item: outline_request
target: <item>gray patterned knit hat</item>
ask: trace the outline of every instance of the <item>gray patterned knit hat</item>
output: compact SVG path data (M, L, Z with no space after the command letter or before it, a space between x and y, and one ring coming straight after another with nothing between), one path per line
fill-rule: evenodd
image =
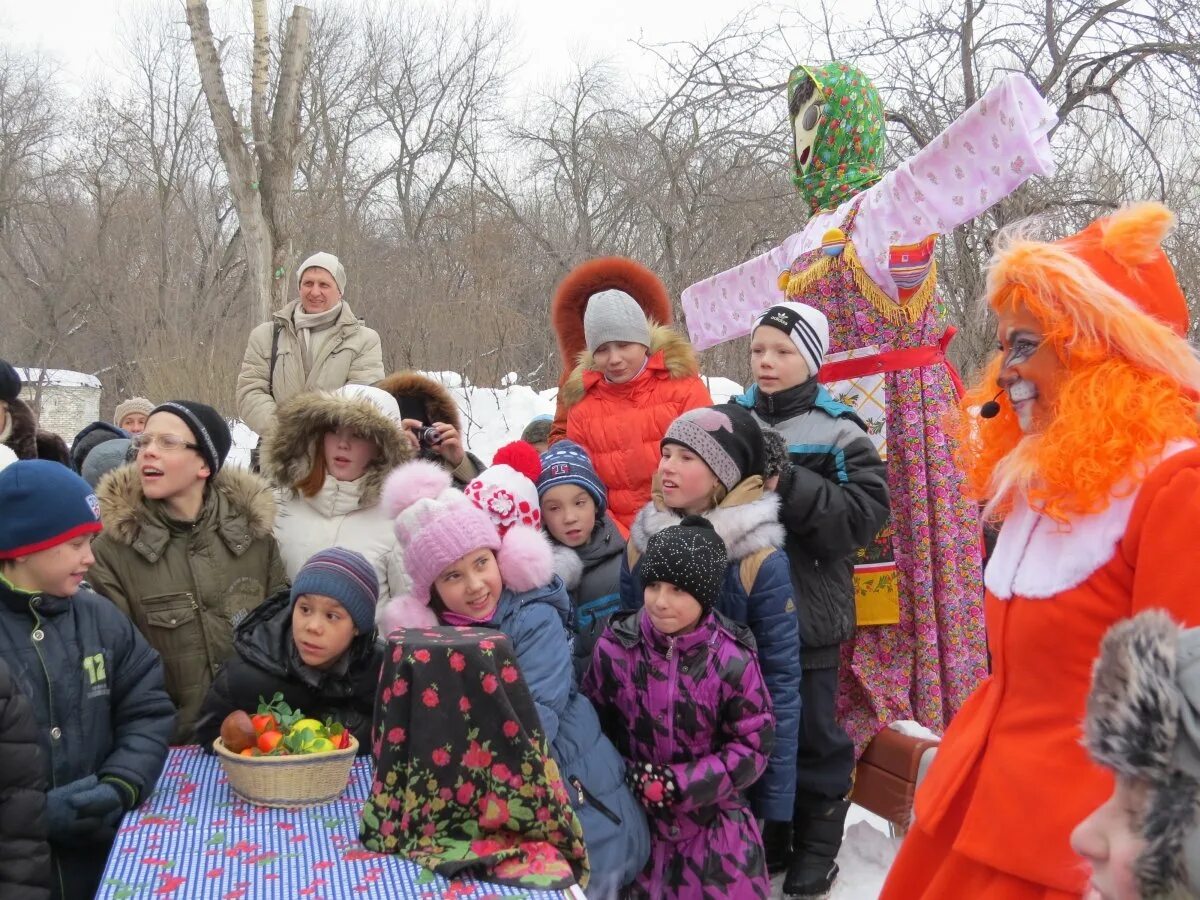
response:
M748 411L733 402L691 410L681 415L669 427L660 444L674 443L685 447L700 457L708 466L727 491L731 491L742 481L751 476L763 474L765 453L762 431L757 422Z

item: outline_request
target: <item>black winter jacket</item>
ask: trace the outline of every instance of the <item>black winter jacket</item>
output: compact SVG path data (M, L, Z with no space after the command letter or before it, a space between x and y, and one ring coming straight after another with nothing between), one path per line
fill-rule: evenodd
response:
M323 721L328 717L345 725L359 742L359 755L371 752L370 732L383 650L373 632L355 637L347 654L328 670L317 670L304 665L292 638L292 609L289 592L280 591L251 612L234 633L234 653L217 674L201 706L195 732L197 742L209 753L227 714L240 709L254 715L261 697L269 702L276 692L282 692L286 703L310 717Z
M116 785L128 809L138 806L153 789L164 766L176 711L165 689L163 668L159 657L133 625L113 604L83 585L72 598L21 592L0 578L0 654L7 661L21 690L30 698L36 721L39 747L48 764L51 789L93 774ZM54 895L69 898L94 896L113 835L99 833L91 844L66 847L52 842Z
M758 421L780 433L787 442L791 464L781 472L776 490L781 499L780 516L786 531L785 549L789 560L796 599L805 670L837 666L840 644L853 636L857 618L852 574L854 553L871 542L887 521L890 507L887 471L862 423L849 406L835 402L814 378L800 385L771 395L761 393L756 385L735 401L750 410Z
M38 745L37 724L30 701L18 688L7 664L0 658L0 900L46 900L51 894L51 858L47 832L45 793L47 789L46 765Z
M612 615L622 609L620 582L626 544L612 519L606 514L595 524L589 542L573 550L552 540L555 573L561 577L568 591L573 606L571 624L574 632L573 663L577 683L581 682L591 663L594 647Z

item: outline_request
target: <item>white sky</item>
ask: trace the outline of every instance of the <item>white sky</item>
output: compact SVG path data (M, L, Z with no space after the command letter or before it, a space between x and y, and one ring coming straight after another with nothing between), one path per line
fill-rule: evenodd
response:
M754 5L755 0L492 0L491 9L512 18L520 41L512 60L523 63L518 80L538 89L567 76L573 52L591 58L606 57L619 63L633 58L637 51L629 42L640 37L651 42L686 39L700 40L715 33L744 6ZM118 39L122 17L137 16L144 8L182 21L184 15L181 0L0 0L0 44L46 51L61 64L67 85L78 88L102 76L123 58ZM248 0L209 0L215 24L223 8L240 5L248 7ZM308 0L307 5L317 9L323 0ZM473 8L475 0L463 0L462 5ZM344 0L353 6L358 0Z

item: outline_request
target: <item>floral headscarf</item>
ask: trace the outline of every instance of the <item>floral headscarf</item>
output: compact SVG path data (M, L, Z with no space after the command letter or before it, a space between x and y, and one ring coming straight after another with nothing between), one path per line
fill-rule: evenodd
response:
M797 66L790 74L788 84L789 105L797 86L805 80L812 80L817 87L812 99L823 102L819 108L820 116L810 153L802 164L798 157L795 138L798 122L814 101L805 102L794 114L790 112L793 134L791 153L794 183L809 205L812 214L832 209L876 183L882 176L881 168L885 144L884 108L877 90L862 72L847 63L837 61L818 67Z

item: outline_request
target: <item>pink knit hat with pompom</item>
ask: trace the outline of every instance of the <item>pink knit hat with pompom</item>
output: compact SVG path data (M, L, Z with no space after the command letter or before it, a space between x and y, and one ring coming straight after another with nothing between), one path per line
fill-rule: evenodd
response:
M386 634L399 627L429 627L437 624L437 617L429 607L432 584L445 569L473 550L486 547L495 553L504 587L521 593L549 583L553 577L553 553L547 540L536 530L523 525L508 529L503 538L492 518L452 485L450 474L440 465L419 459L399 467L386 480L380 500L387 515L394 519L394 531L404 551L406 571L412 583L408 594L388 600L380 620Z

